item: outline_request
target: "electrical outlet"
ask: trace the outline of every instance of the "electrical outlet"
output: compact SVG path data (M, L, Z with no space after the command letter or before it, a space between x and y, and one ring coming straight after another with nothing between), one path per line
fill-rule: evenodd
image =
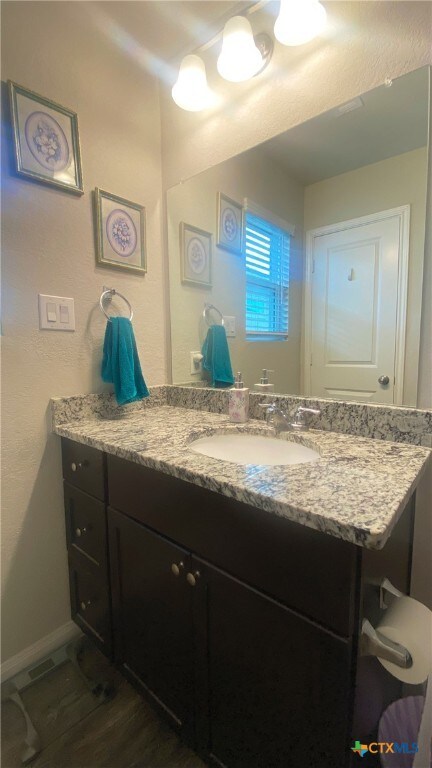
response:
M190 351L190 371L191 375L198 374L202 373L202 361L203 357L201 351Z

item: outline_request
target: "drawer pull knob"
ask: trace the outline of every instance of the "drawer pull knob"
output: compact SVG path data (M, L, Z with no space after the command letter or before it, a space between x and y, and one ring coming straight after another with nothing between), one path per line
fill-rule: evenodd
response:
M179 564L173 563L171 566L171 570L174 575L174 576L178 577L180 575L180 571L185 568L184 567L184 563L182 562L177 563Z
M82 462L72 462L71 464L71 468L73 472L76 472L81 469L87 466L88 464L87 460Z
M200 575L201 575L199 571L196 571L193 573L188 572L186 578L188 583L191 587L195 587L197 581L200 577Z
M83 535L87 533L87 528L78 528L80 527L76 528L75 533L77 537L81 537Z
M83 601L80 604L81 609L84 611L88 608L87 607L91 605L91 601L89 599L87 602Z

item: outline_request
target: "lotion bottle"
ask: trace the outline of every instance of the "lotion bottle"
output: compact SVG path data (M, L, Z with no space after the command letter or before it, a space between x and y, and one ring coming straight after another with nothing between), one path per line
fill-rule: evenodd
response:
M243 423L248 420L249 402L249 389L244 386L242 379L242 374L238 372L235 379L234 387L229 392L229 417L231 422L239 423Z
M259 383L254 384L254 390L259 392L266 393L274 392L274 384L269 382L268 374L275 372L269 369L263 369L261 378Z

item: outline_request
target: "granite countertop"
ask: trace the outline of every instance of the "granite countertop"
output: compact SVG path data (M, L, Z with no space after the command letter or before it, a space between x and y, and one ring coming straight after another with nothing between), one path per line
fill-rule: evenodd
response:
M198 437L222 431L252 431L258 434L274 435L274 431L261 421L251 419L246 425L231 425L226 415L156 404L152 407L126 408L123 415L105 416L89 410L69 415L67 421L57 415L54 407L53 431L57 434L193 483L277 515L370 549L379 549L383 547L419 480L431 455L429 448L358 437L339 433L314 430L304 433L282 433L281 438L302 443L320 452L320 459L314 462L287 466L240 465L207 457L190 450L189 443Z

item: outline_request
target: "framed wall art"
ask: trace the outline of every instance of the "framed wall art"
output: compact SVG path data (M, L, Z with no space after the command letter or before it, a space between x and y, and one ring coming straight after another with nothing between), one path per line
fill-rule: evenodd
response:
M70 110L11 81L8 81L15 154L16 170L18 175L80 195L84 193L83 186L77 114Z
M205 287L211 287L211 242L212 234L181 221L180 228L181 279L183 283L198 285Z
M94 194L95 231L96 249L96 261L98 265L119 269L139 274L146 274L145 219L145 208L141 205L96 188Z
M233 253L237 255L241 255L243 242L243 210L242 206L222 193L218 192L217 197L217 246Z

